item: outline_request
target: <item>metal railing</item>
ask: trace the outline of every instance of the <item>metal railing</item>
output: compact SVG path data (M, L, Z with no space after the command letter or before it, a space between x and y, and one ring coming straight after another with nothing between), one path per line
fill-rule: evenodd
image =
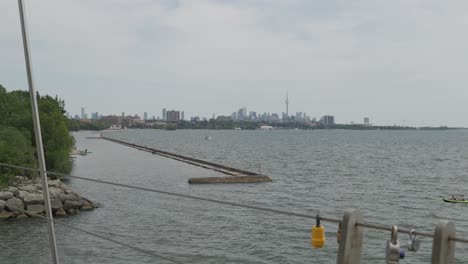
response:
M392 232L392 225L371 224L365 221L363 216L359 210L351 208L346 209L342 218L334 218L319 216L320 221L335 223L341 223L341 237L337 257L337 264L357 264L361 261L363 238L363 230L366 228L388 232ZM432 264L449 264L453 262L455 250L455 242L468 243L467 239L456 237L454 223L442 219L437 225L433 234L429 233L403 229L399 229L395 232L426 237L433 238L432 255ZM216 199L196 196L144 187L130 185L83 177L54 172L46 171L47 175L53 175L77 179L92 182L133 189L189 199L202 201L265 212L309 219L316 219L318 215L313 215L251 205L244 204ZM1 166L30 171L40 172L40 169L33 168L0 163ZM91 232L83 231L89 235L93 235ZM119 241L114 241L107 239L107 240L117 243ZM399 263L397 262L386 262L389 263ZM57 224L61 223L54 220ZM101 239L106 239L100 236Z
M339 242L339 246L337 260L337 264L356 264L360 263L361 259L363 239L363 227L392 232L392 227L386 227L381 225L369 224L364 222L363 216L359 210L350 208L352 209L346 209L342 220L341 241ZM401 230L399 229L395 232L419 235L419 236L432 237L433 241L431 263L434 264L449 264L453 262L455 250L455 242L468 243L466 239L455 238L455 226L453 223L446 220L441 220L436 226L434 234L420 232L416 232L411 230ZM399 255L394 258L389 258L390 253L387 249L387 263L398 263ZM395 242L387 241L395 248L399 248Z

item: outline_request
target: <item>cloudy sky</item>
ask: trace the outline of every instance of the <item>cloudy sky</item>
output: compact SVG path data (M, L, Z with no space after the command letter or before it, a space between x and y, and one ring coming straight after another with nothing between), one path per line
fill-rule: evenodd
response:
M300 0L189 0L185 1L115 0L27 0L26 4L36 85L41 94L57 95L65 100L67 110L73 114L78 114L83 106L88 114L96 111L102 114L141 114L146 111L151 115L161 116L161 108L185 110L187 116L206 116L228 114L245 105L249 111L281 113L285 111L284 98L288 90L290 99L290 112L305 112L316 118L331 113L339 123L360 122L365 115L375 124L468 126L468 1L417 0L367 1L328 0L324 1ZM0 1L0 83L10 90L27 88L18 12L17 1Z

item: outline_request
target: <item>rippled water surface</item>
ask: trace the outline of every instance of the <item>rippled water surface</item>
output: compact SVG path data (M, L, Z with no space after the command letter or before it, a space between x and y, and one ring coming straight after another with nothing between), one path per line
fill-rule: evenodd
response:
M269 131L159 130L131 130L107 134L113 138L267 174L274 180L270 183L222 185L187 185L187 178L225 175L140 151L99 139L85 139L91 132L76 132L77 148L91 151L91 155L76 158L73 174L81 176L175 192L315 215L317 209L326 217L341 217L344 209L351 207L360 208L367 221L431 232L440 219L448 219L456 223L458 237L468 237L468 206L444 203L441 198L451 193L468 194L468 188L465 184L468 174L468 131L358 131L336 130L299 131L287 130ZM109 238L136 246L184 263L335 263L337 247L336 238L336 225L325 223L327 238L326 247L318 250L309 248L310 228L314 223L310 220L197 201L88 182L71 178L67 183L83 195L97 202L101 206L97 210L58 220ZM57 239L62 263L170 263L56 224ZM0 222L0 263L49 263L46 227L40 219ZM385 244L390 234L366 229L364 238L363 263L384 263ZM422 247L418 253L408 253L403 263L430 263L432 240L422 238ZM468 245L457 244L456 255L457 263L468 263ZM409 238L400 234L401 244Z

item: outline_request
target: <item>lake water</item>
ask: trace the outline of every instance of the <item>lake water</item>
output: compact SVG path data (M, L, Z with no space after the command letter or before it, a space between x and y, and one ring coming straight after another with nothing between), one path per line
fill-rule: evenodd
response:
M93 153L75 160L74 175L235 202L314 215L318 209L323 216L339 218L348 207L360 208L367 222L410 228L431 233L439 219L448 219L456 223L458 237L468 237L468 206L444 203L441 198L452 193L468 194L468 187L464 183L468 175L468 131L365 131L331 130L298 131L294 130L252 131L178 130L174 131L154 130L130 130L108 134L113 138L266 174L274 180L269 183L222 185L188 185L187 180L192 177L225 176L216 172L196 167L99 139L85 139L91 132L74 133L78 149L87 149ZM328 242L323 249L310 249L310 229L314 222L307 219L279 215L106 185L71 179L66 182L84 196L98 203L101 208L58 220L113 239L149 250L184 263L336 263L336 224L324 223ZM57 238L61 263L170 263L61 226L56 225ZM39 219L0 222L0 263L50 263L47 241L46 225ZM365 229L363 263L384 263L385 245L390 233ZM416 253L407 252L406 257L401 263L430 263L432 239L422 238L421 250ZM455 254L457 263L466 263L468 259L468 245L458 243ZM409 236L399 235L400 243L405 243Z

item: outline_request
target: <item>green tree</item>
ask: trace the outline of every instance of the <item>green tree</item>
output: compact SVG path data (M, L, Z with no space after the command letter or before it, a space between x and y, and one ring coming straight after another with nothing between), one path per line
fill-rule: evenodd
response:
M31 167L37 167L37 155L35 151L35 142L30 101L29 92L23 91L15 91L7 92L4 87L0 84L0 126L3 132L0 136L1 144L0 162ZM72 162L69 157L69 153L74 145L74 138L69 134L67 118L64 115L64 101L57 97L43 96L36 94L38 102L42 136L47 169L53 171L64 173L70 173L72 166ZM5 179L10 174L16 171L7 171L3 169L0 172L0 178Z
M0 162L14 165L30 167L36 167L35 149L29 137L24 135L26 132L22 132L13 127L0 126ZM2 166L0 166L0 188L5 186L11 178L13 176L18 174L37 175L28 171L23 172L18 169Z
M71 171L72 167L72 163L70 160L69 155L70 151L74 145L73 137L69 133L67 119L63 114L64 112L59 101L49 96L45 96L40 98L38 102L40 114L41 128L44 146L44 152L46 160L46 165L48 170L67 173Z

